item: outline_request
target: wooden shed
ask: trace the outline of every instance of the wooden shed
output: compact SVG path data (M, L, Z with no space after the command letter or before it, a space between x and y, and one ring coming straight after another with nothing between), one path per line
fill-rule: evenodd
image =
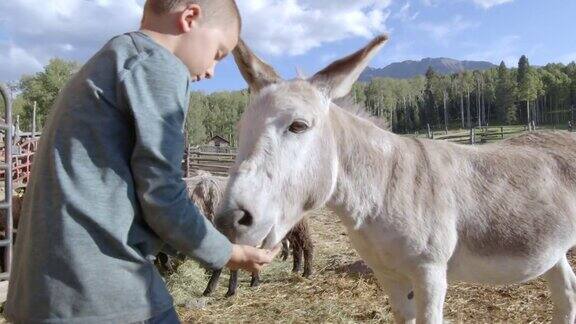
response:
M217 135L213 137L212 137L208 143L207 144L208 146L221 147L230 147L230 142L222 137Z

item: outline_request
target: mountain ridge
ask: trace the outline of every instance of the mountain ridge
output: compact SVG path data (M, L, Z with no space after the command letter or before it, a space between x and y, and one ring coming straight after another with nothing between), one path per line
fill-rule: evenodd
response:
M491 62L483 61L459 60L442 57L438 58L424 58L418 61L412 60L408 60L392 63L382 68L375 68L369 67L364 70L359 79L362 82L368 82L374 78L379 77L386 77L400 79L407 79L426 74L428 67L432 67L435 72L442 75L457 73L462 71L483 70L499 67Z

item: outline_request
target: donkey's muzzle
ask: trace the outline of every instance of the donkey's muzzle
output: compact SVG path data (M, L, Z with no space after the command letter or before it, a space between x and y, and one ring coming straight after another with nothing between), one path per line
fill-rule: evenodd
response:
M249 211L242 209L235 209L233 210L228 210L221 213L216 217L215 222L216 228L222 233L229 239L234 242L236 237L238 233L243 232L253 225L254 221L253 215Z

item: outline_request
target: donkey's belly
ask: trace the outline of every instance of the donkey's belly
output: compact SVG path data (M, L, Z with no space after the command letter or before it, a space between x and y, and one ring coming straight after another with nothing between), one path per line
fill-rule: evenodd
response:
M398 253L399 250L394 243L386 240L389 235L382 235L380 231L376 228L372 228L367 230L355 230L348 227L348 232L353 248L357 251L360 256L374 272L375 276L379 279L383 277L391 279L404 280L409 280L406 264L405 260L402 255Z
M537 277L543 274L556 264L574 244L574 238L566 235L562 240L558 239L526 250L527 253L520 253L512 254L508 249L492 249L489 254L482 250L481 253L473 253L463 244L458 244L454 249L448 262L447 276L449 281L459 281L497 285L523 282ZM373 224L364 224L355 227L353 223L344 222L353 246L361 256L374 271L377 277L387 277L391 279L409 280L414 267L423 262L430 262L430 259L419 258L411 247L412 237L400 235L393 229ZM437 249L445 246L447 254L450 249L447 242L441 242L444 246L437 246Z
M459 247L454 252L448 264L448 280L496 285L510 284L524 282L538 277L555 265L567 251L561 247L551 247L547 250L537 251L530 255L521 257L517 256L484 256L471 253L463 247ZM419 260L411 260L393 240L387 240L393 235L384 235L376 228L360 230L355 230L348 228L352 245L373 270L378 278L383 277L401 280L410 280L411 265L419 264Z
M510 284L524 282L535 278L543 274L558 262L565 252L560 249L547 251L524 257L514 256L486 256L476 255L462 248L456 250L453 256L450 260L448 268L448 281L459 281L473 283L479 283L497 285Z

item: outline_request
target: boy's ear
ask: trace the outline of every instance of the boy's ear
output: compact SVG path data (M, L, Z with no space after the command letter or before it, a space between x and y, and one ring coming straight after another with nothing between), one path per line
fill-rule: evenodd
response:
M274 69L268 64L263 61L252 52L250 48L249 48L240 37L237 47L233 51L233 55L237 65L243 77L248 84L252 93L256 93L268 85L280 82L282 79Z
M346 96L351 90L353 85L358 79L370 61L388 40L388 35L381 35L372 40L368 45L351 55L334 62L312 77L310 81L326 93L326 95L332 99L336 99Z
M180 28L182 32L188 32L198 24L200 19L201 19L203 14L202 10L200 6L196 4L190 4L182 11L180 15L179 22Z

